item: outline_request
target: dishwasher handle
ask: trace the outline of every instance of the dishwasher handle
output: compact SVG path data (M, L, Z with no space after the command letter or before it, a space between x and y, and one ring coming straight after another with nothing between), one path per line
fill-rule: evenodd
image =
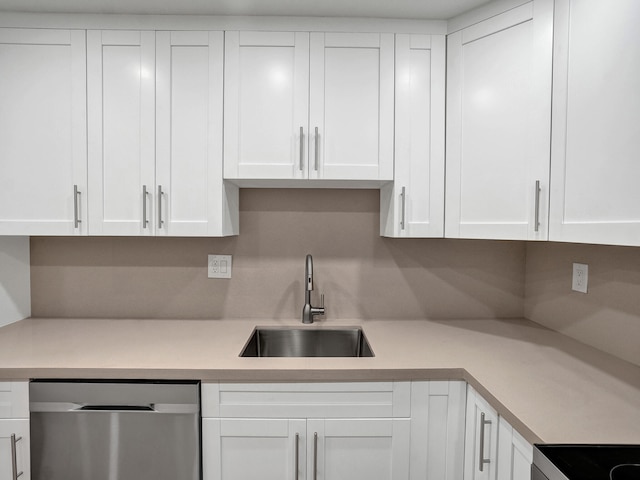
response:
M177 404L162 404L158 403L142 404L89 404L65 402L30 402L30 411L35 412L88 413L95 412L93 413L125 412L145 414L151 413L162 414L195 414L199 412L199 406L193 403Z
M153 404L146 405L83 405L73 410L88 411L132 411L136 412L145 411L156 411Z

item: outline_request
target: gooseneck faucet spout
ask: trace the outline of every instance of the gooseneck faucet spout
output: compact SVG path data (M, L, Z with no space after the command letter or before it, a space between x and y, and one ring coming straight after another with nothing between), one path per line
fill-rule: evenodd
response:
M314 316L325 314L324 301L324 295L321 296L321 307L313 307L311 304L311 292L313 289L313 261L312 257L309 253L306 257L305 270L305 303L302 314L302 323L307 324L311 324L314 320Z

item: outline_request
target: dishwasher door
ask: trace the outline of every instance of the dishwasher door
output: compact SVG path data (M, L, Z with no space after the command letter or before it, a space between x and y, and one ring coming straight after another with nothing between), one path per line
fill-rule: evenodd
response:
M200 480L200 404L199 382L118 382L32 381L30 385L31 439L31 468L32 480Z

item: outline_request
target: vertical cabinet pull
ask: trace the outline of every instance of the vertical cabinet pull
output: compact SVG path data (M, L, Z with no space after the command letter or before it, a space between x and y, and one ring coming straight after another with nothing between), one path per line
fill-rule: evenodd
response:
M406 204L406 190L404 186L403 185L401 192L401 217L400 226L401 230L405 230L405 226Z
M10 442L11 444L12 468L12 480L17 480L23 473L22 471L20 472L17 471L17 456L16 445L18 441L22 440L22 437L17 437L12 433Z
M315 140L314 144L315 150L315 167L314 167L316 171L318 170L319 146L319 138L318 127L315 127Z
M484 464L490 464L490 459L484 459L485 429L485 425L490 425L492 422L489 420L485 420L485 413L481 413L480 426L479 464L479 471L483 472L484 468Z
M295 433L295 447L294 468L294 480L298 480L299 476L299 433Z
M147 190L147 186L143 184L143 221L142 223L143 229L146 229L149 223L149 221L147 215L147 198L149 193Z
M78 189L78 185L74 185L74 229L78 229L81 222L81 220L79 214L79 198L81 194L81 193Z
M540 223L539 219L540 207L540 192L541 194L540 182L538 179L535 184L535 210L534 227L534 231L537 232L539 231Z
M314 444L313 448L314 452L313 459L313 480L317 480L317 455L318 437L318 433L314 431Z
M300 140L299 162L299 167L300 171L304 171L304 131L302 126L300 126L300 134L299 132Z
M158 187L158 229L161 229L164 222L163 223L162 212L162 203L164 192L162 191L162 187L160 184Z

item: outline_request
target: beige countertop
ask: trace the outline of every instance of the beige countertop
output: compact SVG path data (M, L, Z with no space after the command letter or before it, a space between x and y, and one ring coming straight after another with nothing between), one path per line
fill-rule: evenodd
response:
M23 380L31 378L91 378L198 379L206 381L315 381L462 379L471 383L530 443L640 443L640 368L526 320L394 320L322 321L313 326L320 328L356 324L363 327L375 354L374 358L242 358L238 355L255 326L301 325L296 321L215 320L31 319L0 328L0 380Z

